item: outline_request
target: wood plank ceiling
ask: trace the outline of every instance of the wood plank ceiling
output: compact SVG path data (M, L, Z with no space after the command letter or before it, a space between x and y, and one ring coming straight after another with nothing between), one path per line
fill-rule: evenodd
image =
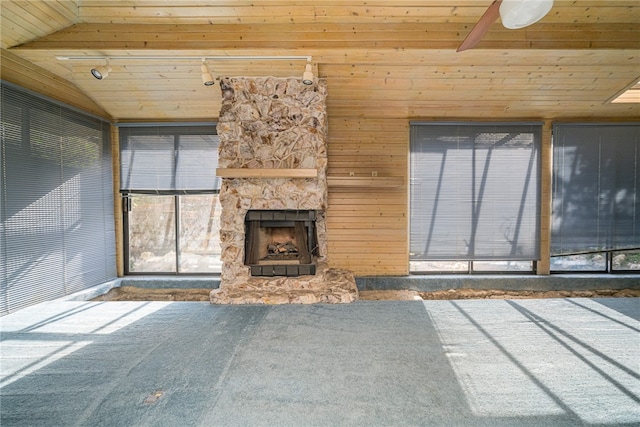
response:
M247 0L148 0L132 1L86 0L31 1L1 0L3 57L27 61L78 87L116 120L210 120L216 118L220 109L220 86L203 87L200 77L200 59L180 60L180 56L273 55L312 56L315 75L327 80L329 117L406 118L415 119L452 118L627 119L640 117L639 103L610 103L613 97L640 79L640 3L636 0L556 0L551 13L538 23L521 30L507 30L497 21L476 49L458 53L454 51L491 2L487 0L367 0L327 0L321 1ZM245 61L209 61L210 68L216 76L302 76L304 61ZM55 57L68 55L147 56L173 56L173 60L111 60L112 73L104 80L95 80L88 71L101 60L60 61Z

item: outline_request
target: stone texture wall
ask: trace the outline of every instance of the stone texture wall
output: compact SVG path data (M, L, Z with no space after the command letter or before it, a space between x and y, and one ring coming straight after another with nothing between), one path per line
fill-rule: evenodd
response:
M253 293L268 289L272 293L289 292L289 296L275 299L279 302L292 302L296 298L303 302L315 302L320 299L308 296L308 290L325 287L327 252L326 227L324 212L327 206L327 153L326 149L327 123L325 100L326 96L326 81L318 80L311 86L304 86L298 78L225 78L221 80L223 102L217 129L220 140L218 164L220 168L274 169L317 169L317 178L223 178L219 201L222 207L220 235L222 267L220 289L212 292L212 302L230 302L239 291L251 289ZM317 230L319 244L318 277L265 279L250 277L249 268L244 265L244 220L247 210L268 209L314 210L318 211ZM261 302L275 301L272 296L243 298L241 302ZM304 290L305 295L301 299L290 295L297 290ZM338 295L337 300L350 299Z
M298 79L268 78L227 78L220 80L223 99L218 128L220 138L219 167L228 168L318 168L323 174L326 170L327 158L325 141L327 129L326 104L326 83L321 80L310 86L303 85Z

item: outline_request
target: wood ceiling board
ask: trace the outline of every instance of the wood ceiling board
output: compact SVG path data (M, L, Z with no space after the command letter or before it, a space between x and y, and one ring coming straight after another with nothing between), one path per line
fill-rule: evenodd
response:
M47 70L27 61L20 57L2 49L0 63L3 65L0 68L0 78L8 82L20 85L27 85L31 87L37 87L40 93L46 96L56 99L63 93L65 98L65 102L80 109L110 120L110 116L103 108L71 82Z
M1 0L0 5L0 47L6 48L21 44L38 38L62 29L76 23L78 14L78 1L69 1L63 0L53 1L27 1Z
M455 49L467 33L464 26L456 24L439 25L437 29L430 29L428 24L422 29L386 31L369 28L365 31L357 31L353 28L347 28L343 31L283 31L276 28L272 31L261 32L245 31L235 31L234 25L174 25L170 26L113 24L96 27L92 24L78 24L19 46L19 50L38 49L58 50L93 49L129 50L133 49L158 50L209 50L272 48L296 50L313 49L347 49L351 48L392 49ZM548 28L541 24L536 24L537 30L504 30L490 31L479 44L477 48L507 49L640 49L640 30L637 26L626 24L570 24Z
M55 55L150 55L154 56L281 55L312 55L315 75L327 80L328 87L328 112L331 117L391 117L405 120L409 117L592 117L639 116L632 104L614 106L605 102L636 79L640 61L640 3L634 1L557 0L551 13L539 23L521 30L506 30L497 22L477 49L456 53L455 49L488 4L490 0L463 0L450 7L448 0L407 0L396 6L381 0L359 1L198 1L123 1L119 2L84 0L79 4L77 23L10 50L77 86L119 120L148 119L215 118L220 108L219 87L206 88L201 84L198 60L189 63L141 61L112 62L113 73L103 81L93 80L88 71L96 61L57 61ZM237 63L212 61L209 65L214 75L299 77L303 65L296 62L272 64L256 61ZM37 13L45 2L35 2L29 13Z
M125 2L85 1L81 4L79 22L145 23L150 21L177 23L183 22L196 23L271 23L283 24L288 23L341 22L456 22L475 23L490 3L488 0L460 1L455 2L455 6L445 1L404 1L397 5L389 2L353 1L264 1L244 2L240 1L218 2L174 2L170 5L163 1L147 2ZM552 12L544 18L542 22L594 22L636 22L630 20L638 16L640 5L634 1L614 1L610 0L592 1L585 0L571 1L556 1Z

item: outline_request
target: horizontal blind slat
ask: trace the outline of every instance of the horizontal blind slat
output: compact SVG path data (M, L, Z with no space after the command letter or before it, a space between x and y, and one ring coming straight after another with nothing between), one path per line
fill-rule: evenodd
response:
M554 125L554 159L553 170L551 255L566 255L575 253L640 248L640 123L615 124L605 123L599 124L567 123Z
M115 277L115 235L105 233L105 224L113 228L113 211L109 138L110 124L4 84L2 88L2 160L2 225L0 233L5 246L0 261L2 272L0 315L40 302L93 286Z
M215 174L217 166L219 140L214 126L190 126L186 127L168 126L138 127L121 125L120 130L121 158L121 191L141 191L174 192L216 190L220 189L221 181Z
M539 257L539 152L541 129L539 124L524 125L468 124L411 125L411 204L410 233L411 255L414 260L487 260L495 259L534 260Z

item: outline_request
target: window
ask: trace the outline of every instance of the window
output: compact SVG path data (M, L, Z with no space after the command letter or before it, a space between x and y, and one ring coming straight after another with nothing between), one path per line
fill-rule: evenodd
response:
M120 127L121 155L121 190L125 206L126 273L168 273L172 274L195 273L219 273L221 268L219 238L219 227L220 207L218 199L220 180L216 176L218 140L214 125L168 126L124 126Z
M42 98L12 85L2 83L0 169L0 314L6 314L29 305L59 297L100 284L116 276L112 178L110 147L110 124L67 107Z
M570 271L574 270L603 272L637 270L637 251L640 247L640 125L634 124L558 124L554 125L553 204L551 249L552 255L551 266L554 271Z
M640 272L640 250L631 250L627 251L607 251L566 255L553 256L551 259L551 268L554 273L569 272L618 273L635 273Z
M410 271L417 272L532 271L533 261L539 259L539 157L541 124L517 124L411 123L410 200Z

